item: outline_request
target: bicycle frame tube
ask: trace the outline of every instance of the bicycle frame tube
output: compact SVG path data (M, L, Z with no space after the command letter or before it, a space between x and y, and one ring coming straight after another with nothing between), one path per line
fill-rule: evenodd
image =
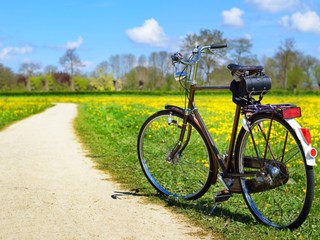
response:
M195 92L197 91L201 91L224 90L228 90L230 86L202 86L198 87L194 84L191 84L190 88L188 108L189 108L190 112L192 112L198 125L199 125L203 132L207 141L209 142L222 170L225 174L228 170L232 170L230 168L230 164L232 159L236 138L241 109L241 107L237 105L236 108L233 126L232 130L230 143L229 145L228 156L226 160L226 162L223 162L222 158L220 157L219 152L214 141L214 140L211 135L208 131L202 118L195 105L194 100Z
M231 160L232 160L233 152L235 144L237 131L239 122L240 116L241 107L238 105L236 105L236 109L234 119L232 131L230 141L229 149L227 159L225 165L226 163L226 168L229 169Z

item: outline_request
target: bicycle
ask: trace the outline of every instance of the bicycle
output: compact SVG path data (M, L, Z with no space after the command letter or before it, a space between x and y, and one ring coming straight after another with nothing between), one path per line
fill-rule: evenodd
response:
M228 200L233 194L242 193L247 206L258 221L269 226L280 229L296 229L305 221L310 211L314 195L314 178L313 167L316 163L317 150L311 146L311 136L308 128L302 128L295 119L301 117L301 108L292 104L261 104L263 97L271 88L271 79L265 75L263 66L245 66L233 64L227 65L233 77L230 86L197 86L196 81L198 65L203 53L212 52L216 49L228 47L226 44L211 44L211 45L195 47L187 61L183 59L182 54L177 53L172 56L173 65L183 64L184 70L175 72L175 77L185 90L185 108L167 104L164 109L153 114L142 125L138 136L137 147L139 161L145 176L153 187L160 193L169 196L191 200L199 198L208 191L211 185L216 183L217 179L221 181L225 189L216 193L214 197L215 204L211 213L219 202ZM232 99L236 106L230 142L227 154L220 154L195 104L195 92L203 90L232 90Z

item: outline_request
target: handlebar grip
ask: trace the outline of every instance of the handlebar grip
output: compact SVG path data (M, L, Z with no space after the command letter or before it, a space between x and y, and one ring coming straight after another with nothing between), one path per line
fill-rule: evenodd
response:
M226 48L227 46L227 44L211 44L210 47L212 49L222 48Z
M181 53L177 52L172 55L171 56L172 61L177 62L179 62L183 57Z

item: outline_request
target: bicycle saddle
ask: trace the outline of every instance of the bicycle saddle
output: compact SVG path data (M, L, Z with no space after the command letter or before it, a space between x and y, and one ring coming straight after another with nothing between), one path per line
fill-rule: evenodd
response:
M231 71L231 75L236 78L235 79L239 81L242 77L259 75L263 74L262 72L264 68L261 66L249 66L233 64L230 64L226 67Z

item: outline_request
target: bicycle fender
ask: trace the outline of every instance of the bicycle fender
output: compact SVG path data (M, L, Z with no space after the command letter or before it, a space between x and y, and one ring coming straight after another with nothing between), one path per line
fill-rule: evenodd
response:
M166 104L165 107L166 110L171 110L176 111L182 114L184 114L184 109L183 109L180 107L172 105Z
M301 131L301 127L299 123L294 119L286 119L286 120L288 123L294 130L302 146L306 160L306 164L309 166L316 166L316 159L315 161L316 153L315 156L310 156L310 154L311 150L315 150L316 149L312 148L311 144L307 144Z

